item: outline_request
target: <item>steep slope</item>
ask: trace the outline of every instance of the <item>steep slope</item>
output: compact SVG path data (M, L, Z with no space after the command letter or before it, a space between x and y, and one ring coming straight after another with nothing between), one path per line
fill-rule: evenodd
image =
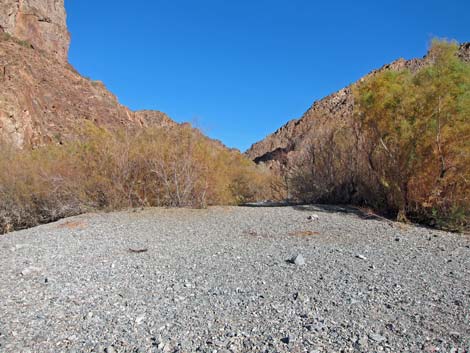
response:
M281 173L289 170L297 155L301 154L305 150L309 144L311 139L315 139L317 144L322 144L329 135L333 131L343 124L350 122L353 118L354 100L351 85L318 101L313 104L300 119L290 121L278 130L261 141L254 144L246 153L248 157L256 162L265 164L276 172ZM378 71L386 69L392 69L396 70L400 69L407 68L413 71L426 64L431 59L428 55L420 59L416 59L408 60L400 59L392 63L370 73L371 76ZM463 60L470 61L470 43L465 43L460 46L459 57Z
M33 47L50 53L57 59L62 62L67 62L67 55L70 42L70 38L66 23L66 14L64 4L64 0L2 0L0 7L0 32L3 31L21 40L30 43Z
M80 121L88 120L109 128L128 127L139 127L151 125L166 126L178 125L163 113L156 111L147 111L133 112L119 103L116 97L108 91L102 82L90 80L81 76L67 62L67 56L69 37L65 22L65 11L63 1L45 0L12 1L8 0L0 5L0 48L0 138L5 141L18 147L35 146L46 143L59 143L71 136Z

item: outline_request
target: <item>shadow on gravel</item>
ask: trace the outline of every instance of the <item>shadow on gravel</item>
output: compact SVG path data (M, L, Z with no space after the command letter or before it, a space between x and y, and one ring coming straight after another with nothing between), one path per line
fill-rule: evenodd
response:
M447 231L445 230L436 228L428 225L410 222L406 223L399 222L394 219L393 218L376 214L366 209L362 209L357 207L345 205L325 205L317 204L311 205L301 204L299 205L289 205L294 209L300 211L312 213L337 213L352 214L363 220L377 220L386 222L390 225L398 228L403 230L410 226L425 229L432 231ZM460 232L459 234L465 235L470 237L470 233Z
M350 206L336 205L310 204L295 203L287 201L271 201L267 202L250 203L239 205L242 207L290 207L298 211L308 212L313 213L339 213L352 214L362 219L367 220L381 220L385 221L392 222L392 220L378 215L371 212L364 211L358 208Z
M391 221L391 220L381 216L375 214L370 212L364 211L358 208L350 206L323 205L294 205L292 206L295 210L307 212L332 213L339 213L352 214L362 219L369 220L382 220Z
M265 201L261 202L245 203L238 206L243 207L289 207L293 206L302 205L301 203L295 203L287 201Z

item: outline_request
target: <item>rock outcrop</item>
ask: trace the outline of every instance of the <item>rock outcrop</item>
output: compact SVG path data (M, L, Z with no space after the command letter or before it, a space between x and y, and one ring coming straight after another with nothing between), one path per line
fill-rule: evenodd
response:
M250 149L246 151L246 155L257 163L263 163L276 173L281 173L289 170L298 155L302 153L309 144L311 138L315 138L320 145L322 139L343 123L353 119L354 101L351 85L316 102L312 105L300 119L292 120L276 131L268 136L263 140L252 145ZM397 70L407 68L413 71L425 65L431 58L426 56L421 59L406 60L402 59L397 60L392 63L370 73L371 76L378 71L386 69ZM462 60L470 61L470 43L465 43L460 46L458 55Z
M126 127L133 128L153 125L162 126L177 126L165 113L157 111L143 111L133 112L119 103L116 97L99 81L93 81L83 77L66 62L69 43L69 36L65 20L64 0L2 0L0 7L0 139L17 147L36 146L46 143L60 143L72 136L79 123L84 120L92 121L98 125L111 128Z
M460 47L459 54L458 54L461 59L467 62L470 62L470 42L465 42L467 43L463 43Z
M0 30L32 45L34 48L39 49L51 54L62 62L67 62L67 56L70 42L70 38L66 23L66 14L64 4L64 0L2 0L0 7Z
M165 114L157 111L133 112L119 103L116 97L108 91L102 82L90 80L81 76L70 66L58 62L28 46L24 46L13 39L4 36L0 43L0 136L5 140L19 147L26 146L35 146L46 143L59 143L68 138L80 121L89 120L100 126L106 126L111 128L122 127L139 127L152 125L165 126L178 125Z
M162 112L153 110L141 110L133 113L137 119L140 123L146 126L175 127L173 126L179 125L174 121L168 117L168 115Z

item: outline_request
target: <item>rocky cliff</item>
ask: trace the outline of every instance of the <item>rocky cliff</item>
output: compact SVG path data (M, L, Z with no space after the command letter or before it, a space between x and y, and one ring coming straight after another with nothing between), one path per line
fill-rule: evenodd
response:
M51 54L62 62L66 62L70 40L70 38L66 23L66 14L64 4L64 0L2 0L0 7L0 31L3 31L21 40L30 43L34 48L39 49Z
M0 138L18 147L39 145L45 143L60 143L71 135L78 122L85 120L92 121L99 125L113 128L122 126L139 127L152 125L165 126L178 125L163 113L156 111L145 111L133 112L119 103L116 97L108 91L102 82L90 80L81 76L67 62L67 54L69 43L69 36L65 21L66 17L63 0L2 0L0 7L0 60Z
M312 105L300 119L292 120L276 131L268 136L263 140L252 145L250 149L246 151L246 155L257 163L262 163L268 166L274 171L279 173L289 169L295 159L307 146L312 138L316 139L318 144L322 144L321 140L331 132L343 123L349 121L353 118L354 102L351 85L316 102ZM426 56L421 59L416 59L408 60L400 59L396 61L370 73L372 75L379 70L390 69L396 70L407 68L414 71L432 59ZM460 46L459 57L463 60L470 61L470 43L465 43Z
M27 145L35 146L40 144L53 142L60 143L71 134L79 121L88 120L102 126L114 127L159 125L170 126L177 124L163 113L156 111L133 112L119 103L116 97L108 91L102 82L90 80L81 76L70 66L50 58L27 45L23 45L13 38L3 37L0 42L0 136L8 142L20 147Z

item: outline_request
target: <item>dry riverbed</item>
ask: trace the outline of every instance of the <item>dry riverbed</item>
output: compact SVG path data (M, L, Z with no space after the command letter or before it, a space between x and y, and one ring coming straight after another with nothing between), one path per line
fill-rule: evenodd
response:
M181 210L153 209L105 214L89 214L34 228L0 236L0 352L320 352L470 352L470 240L468 236L409 226L366 217L348 210L332 207L299 206L295 207L216 207L205 210Z

